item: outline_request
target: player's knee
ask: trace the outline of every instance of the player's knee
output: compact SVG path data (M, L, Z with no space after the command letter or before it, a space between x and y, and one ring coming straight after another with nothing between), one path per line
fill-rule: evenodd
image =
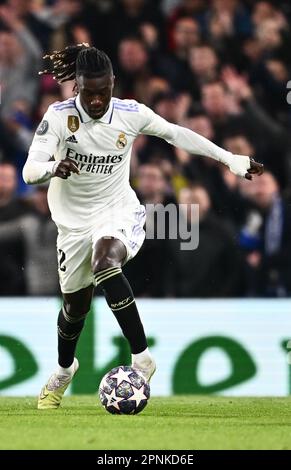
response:
M64 306L65 310L68 315L69 316L75 319L77 319L80 317L82 317L88 313L90 309L90 305L85 302L83 304L75 303L68 302L64 300Z
M119 261L118 263L115 258L109 255L105 255L101 257L94 260L93 259L92 265L92 269L94 274L95 274L109 268L120 266L120 265Z

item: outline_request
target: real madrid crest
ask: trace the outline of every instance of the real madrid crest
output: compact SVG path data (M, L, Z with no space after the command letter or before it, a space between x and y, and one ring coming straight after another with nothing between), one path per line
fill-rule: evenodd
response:
M73 115L69 115L68 118L67 122L67 126L72 133L76 132L79 128L79 120L78 116Z
M120 133L117 140L116 145L118 149L122 149L127 145L127 141L126 137L124 133Z

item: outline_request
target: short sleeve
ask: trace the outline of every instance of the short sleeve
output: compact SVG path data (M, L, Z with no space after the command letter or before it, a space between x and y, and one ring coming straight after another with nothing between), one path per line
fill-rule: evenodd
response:
M61 140L62 136L62 125L61 118L53 108L52 104L48 109L38 127L36 131L29 151L36 151L43 152L47 153L52 156L55 154Z

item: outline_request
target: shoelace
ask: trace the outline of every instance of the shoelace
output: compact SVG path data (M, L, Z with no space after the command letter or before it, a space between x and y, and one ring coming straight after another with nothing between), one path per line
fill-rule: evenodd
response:
M59 375L55 374L49 379L48 383L47 388L49 391L53 391L58 388L63 386L68 383L71 379L71 377L66 375Z

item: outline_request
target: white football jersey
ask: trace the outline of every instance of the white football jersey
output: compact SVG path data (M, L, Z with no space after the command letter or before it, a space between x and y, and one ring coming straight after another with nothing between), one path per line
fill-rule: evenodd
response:
M117 204L132 206L140 203L129 183L130 160L133 143L138 134L154 135L163 139L192 153L211 156L218 160L226 160L230 154L201 136L185 128L169 123L146 106L133 100L123 100L112 98L107 112L98 120L92 119L81 106L79 95L66 101L53 103L48 109L35 134L30 150L35 155L40 152L54 157L56 161L70 157L77 165L81 174L73 174L66 180L56 177L51 178L48 196L48 200L53 219L57 225L63 225L70 228L79 228L91 225L96 221L99 213Z
M121 100L112 98L107 112L100 120L93 120L82 108L79 97L55 103L50 106L36 132L30 150L44 152L54 157L56 161L69 157L77 164L80 174L73 174L66 180L56 177L51 179L48 195L49 204L53 220L58 224L73 228L77 228L92 224L99 212L119 202L131 205L139 204L136 195L129 183L130 159L133 141L140 131L151 123L153 112L144 106L132 100Z

